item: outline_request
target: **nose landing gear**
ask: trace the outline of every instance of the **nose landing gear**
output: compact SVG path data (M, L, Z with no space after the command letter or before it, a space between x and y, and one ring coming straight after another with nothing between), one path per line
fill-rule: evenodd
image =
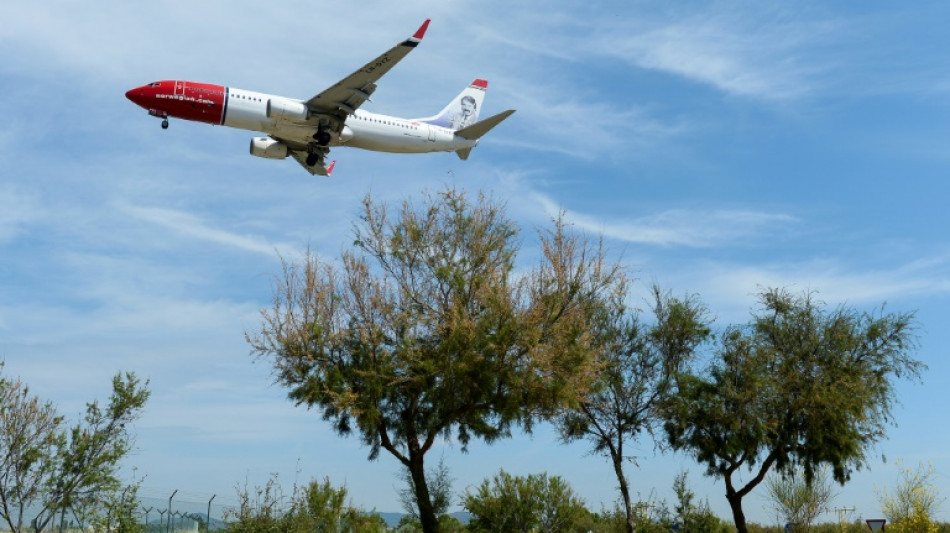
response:
M162 120L161 125L162 129L167 129L169 125L168 116L166 112L153 109L149 109L148 114L157 118L161 118Z

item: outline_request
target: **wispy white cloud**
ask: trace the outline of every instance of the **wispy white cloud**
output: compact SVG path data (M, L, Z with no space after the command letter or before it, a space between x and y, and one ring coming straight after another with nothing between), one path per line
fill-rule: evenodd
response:
M722 264L711 266L705 273L709 286L707 290L714 293L727 292L734 294L748 294L758 287L788 287L793 289L817 291L821 299L831 302L845 302L857 304L880 303L897 298L904 299L924 294L950 294L950 257L933 257L896 264L890 267L865 268L844 259L818 259L778 264Z
M946 298L950 293L950 256L940 254L919 259L910 259L905 262L869 265L852 257L806 257L791 261L726 261L700 257L695 257L684 261L668 262L653 258L647 278L663 286L698 294L722 324L745 322L756 301L756 295L764 288L785 288L794 292L815 292L817 298L831 305L845 304L859 307L878 306L886 302L903 304L909 301L919 302L922 297Z
M19 190L15 185L7 183L0 183L0 244L6 243L17 237L23 229L24 226L40 217L40 206L33 194Z
M702 248L737 244L765 235L798 222L797 218L790 215L740 209L671 209L645 216L627 219L582 213L565 209L565 216L580 229L624 242L663 246L679 246ZM562 208L549 198L536 192L533 196L551 216L557 214Z
M509 134L505 139L506 145L546 152L560 153L581 159L614 158L634 157L645 154L649 149L687 131L690 127L680 122L664 121L647 110L623 101L610 102L597 99L595 95L583 99L557 88L553 88L523 80L506 80L504 104L517 109L518 113L510 128L519 134Z
M136 79L139 83L174 76L241 85L251 81L276 80L279 85L256 87L266 91L290 90L301 91L298 97L308 97L326 87L310 85L321 80L321 73L331 76L346 75L355 68L354 59L366 61L410 34L427 15L461 9L457 6L409 6L394 13L389 4L381 0L371 0L361 4L359 26L381 30L355 35L348 24L326 24L325 14L351 10L352 6L341 0L322 2L317 14L322 22L315 26L312 16L293 16L302 12L312 13L315 7L307 2L293 1L284 4L281 9L259 9L251 4L235 3L225 13L217 3L176 3L132 5L112 0L103 0L95 11L70 1L52 0L43 4L7 2L0 5L0 48L6 59L0 70L29 71L52 76L62 71L95 73L98 79L121 80ZM269 33L264 47L251 36L259 34L262 28L281 28ZM334 53L320 53L326 44L345 42L347 46L334 48ZM35 64L43 64L47 68L36 72ZM281 54L257 53L258 49ZM108 13L108 21L102 21L103 13ZM336 77L324 79L331 84ZM109 31L100 30L106 23Z
M292 245L273 243L259 237L243 235L211 227L195 215L166 208L126 205L122 209L133 217L171 229L183 235L196 239L251 252L268 255L272 257L276 254L297 256L301 255L300 251Z
M806 96L820 84L819 75L830 66L814 51L834 29L834 23L788 18L778 7L772 9L749 5L744 8L726 9L717 4L706 11L648 20L628 20L592 38L588 44L590 51L596 55L618 58L642 68L663 71L711 86L730 94L774 101L792 100Z

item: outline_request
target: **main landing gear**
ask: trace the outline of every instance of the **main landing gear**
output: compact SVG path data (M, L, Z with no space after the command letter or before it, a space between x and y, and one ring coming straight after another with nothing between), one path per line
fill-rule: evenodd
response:
M162 120L161 124L161 128L163 129L167 129L169 126L169 122L167 118L166 118Z
M323 146L319 146L311 144L308 149L308 154L306 160L306 165L310 167L318 164L323 165L325 160L325 157L329 151L329 149Z
M331 139L331 135L329 131L325 128L321 128L312 136L319 146L326 147L330 143Z

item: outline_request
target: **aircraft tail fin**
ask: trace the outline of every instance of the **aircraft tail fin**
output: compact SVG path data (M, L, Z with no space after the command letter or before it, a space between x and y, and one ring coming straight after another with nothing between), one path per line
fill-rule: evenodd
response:
M458 130L477 122L479 112L489 83L483 79L476 79L460 93L436 115L426 118L416 119L420 122L441 126L454 130Z
M477 140L515 112L515 110L510 109L456 131L456 135L469 140Z

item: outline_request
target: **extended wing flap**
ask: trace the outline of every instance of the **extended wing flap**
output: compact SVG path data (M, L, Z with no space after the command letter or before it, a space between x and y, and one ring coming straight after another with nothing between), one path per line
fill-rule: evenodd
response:
M329 177L332 171L336 161L331 162L330 165L324 165L322 161L312 165L307 165L307 159L308 155L306 152L294 151L290 155L306 170L312 175L318 175L326 177Z

